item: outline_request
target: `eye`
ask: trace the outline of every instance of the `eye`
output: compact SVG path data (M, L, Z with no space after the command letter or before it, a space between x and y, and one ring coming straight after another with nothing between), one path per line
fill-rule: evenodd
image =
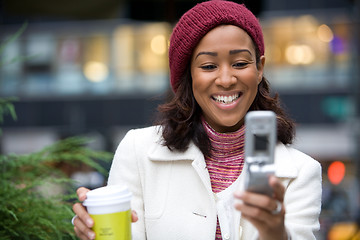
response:
M213 70L217 68L217 66L213 64L206 64L208 65L204 65L200 66L201 69L209 71L209 70Z
M238 68L244 68L245 67L250 63L246 62L238 62L234 64L233 63L233 67Z

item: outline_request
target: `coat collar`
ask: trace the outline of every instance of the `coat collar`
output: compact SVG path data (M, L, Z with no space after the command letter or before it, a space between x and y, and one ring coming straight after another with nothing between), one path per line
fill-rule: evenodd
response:
M201 164L205 166L204 156L195 144L191 142L187 150L183 152L176 151L178 150L171 151L165 146L161 144L155 144L149 149L148 156L150 160L155 161L194 161L198 164ZM282 178L294 178L298 176L298 171L292 160L291 152L289 150L284 144L279 143L276 147L275 154L276 176Z
M188 149L183 152L176 150L171 151L170 149L159 142L157 143L159 144L154 144L153 146L149 148L148 155L149 159L155 161L171 161L188 160L192 161L200 157L200 155L203 159L203 155L200 150L196 147L194 143L190 142Z
M178 161L191 161L192 166L193 166L204 185L210 197L214 195L212 191L210 178L209 173L206 167L204 156L198 147L192 142L191 142L187 150L183 152L177 151L178 150L171 151L165 146L161 144L156 144L149 149L148 156L151 161L161 161L165 162Z

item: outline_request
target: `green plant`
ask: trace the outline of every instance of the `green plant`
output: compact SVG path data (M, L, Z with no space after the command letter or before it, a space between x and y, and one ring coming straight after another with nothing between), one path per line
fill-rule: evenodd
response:
M90 140L82 137L72 137L59 141L37 152L24 155L11 154L7 155L0 154L0 240L35 239L75 239L73 228L70 222L73 215L72 208L72 203L76 200L75 191L72 180L63 172L58 167L59 164L69 164L75 167L82 164L89 166L106 176L108 171L100 164L103 162L109 162L112 157L111 153L100 151L95 151L87 147ZM23 33L27 26L25 22L22 27L13 35L0 45L0 68L8 64L29 59L31 57L16 57L11 59L7 59L3 55L6 46L13 42ZM13 103L17 98L0 98L0 125L4 122L6 115L10 115L15 121L17 117ZM0 137L2 132L0 127ZM60 190L56 193L55 189Z
M0 57L1 55L0 62L0 67L17 62L24 61L29 59L35 57L35 55L31 56L17 56L13 58L9 59L6 59L6 56L4 56L4 52L7 46L14 42L20 37L27 27L28 23L26 21L17 31L15 34L13 34L3 42L0 46Z
M4 121L4 116L9 114L15 121L17 118L17 117L14 106L14 105L11 103L17 99L15 98L0 98L0 123L1 125ZM1 127L0 130L0 137L2 133Z
M87 146L90 140L80 137L73 137L59 141L52 145L47 147L40 151L24 155L9 154L11 155L0 155L0 239L8 240L25 239L75 239L73 228L70 222L73 215L72 208L72 203L76 198L72 184L72 180L67 177L63 172L56 167L58 163L67 163L75 166L79 164L85 164L101 172L102 174L107 175L107 170L100 165L99 161L108 162L112 157L112 153L91 150ZM16 118L14 107L9 99L0 99L0 122L3 121L3 114L11 114L13 118ZM54 189L59 187L62 191L61 194L49 194L46 189Z

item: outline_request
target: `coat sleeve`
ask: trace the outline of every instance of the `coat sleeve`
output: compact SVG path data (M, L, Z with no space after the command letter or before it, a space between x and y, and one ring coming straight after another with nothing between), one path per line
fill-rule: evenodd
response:
M140 170L139 157L137 156L138 152L135 148L136 134L136 130L130 130L123 139L119 145L116 151L110 170L108 182L108 185L121 184L126 185L133 194L131 202L131 208L137 212L139 220L135 223L132 223L132 239L141 240L146 239L145 235L144 214L143 199L141 177Z
M298 177L291 180L286 190L284 201L286 213L285 218L285 223L288 233L291 235L291 239L304 240L316 239L314 234L319 230L320 226L318 219L321 209L322 183L321 174L321 167L319 163L310 157L293 149L293 152L297 159L296 161L298 166Z

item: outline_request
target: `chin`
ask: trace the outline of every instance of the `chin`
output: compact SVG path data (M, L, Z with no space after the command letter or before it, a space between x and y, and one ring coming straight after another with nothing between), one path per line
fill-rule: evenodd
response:
M242 125L242 121L230 121L226 122L222 122L221 124L221 128L224 130L221 132L232 132L238 130Z

